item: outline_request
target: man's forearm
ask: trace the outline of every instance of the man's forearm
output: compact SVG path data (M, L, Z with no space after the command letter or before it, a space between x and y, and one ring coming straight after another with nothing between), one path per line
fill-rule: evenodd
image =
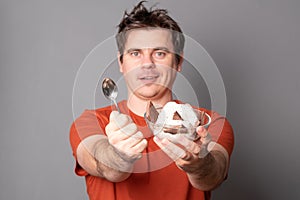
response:
M126 160L119 155L116 151L113 146L109 144L107 138L102 138L102 139L95 143L93 150L95 161L96 159L97 165L97 171L99 175L100 176L105 178L110 181L114 182L118 182L122 181L126 179L130 176L132 170L133 164L133 162L129 161Z
M217 187L224 179L226 171L226 159L224 155L221 152L217 151L211 151L210 153L205 156L205 157L200 159L199 164L199 165L196 170L191 172L187 172L188 177L191 184L196 188L204 191L208 191L213 189Z

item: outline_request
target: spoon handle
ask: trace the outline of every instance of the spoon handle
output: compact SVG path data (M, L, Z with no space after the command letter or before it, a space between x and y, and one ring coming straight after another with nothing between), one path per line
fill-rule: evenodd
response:
M119 113L121 113L120 109L115 99L114 98L110 99L112 100L117 109Z

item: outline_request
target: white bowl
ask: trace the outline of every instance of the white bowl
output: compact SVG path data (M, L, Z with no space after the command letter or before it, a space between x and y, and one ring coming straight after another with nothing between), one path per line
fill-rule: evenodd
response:
M162 122L158 123L151 121L146 117L146 113L145 112L144 117L148 126L155 136L156 135L157 135L163 131L163 132L171 134L183 134L189 138L193 140L197 139L198 138L198 134L196 133L196 129L199 125L199 123L195 124L190 124L183 126L182 125L182 120L172 120L172 124L166 124L166 122ZM205 118L204 120L205 124L199 126L202 126L207 129L211 122L211 118L209 114L205 112L205 113L204 114ZM201 112L204 112L197 109L194 109L194 113L195 112L198 119L200 121ZM156 110L160 113L162 109L161 106L160 108L156 108Z

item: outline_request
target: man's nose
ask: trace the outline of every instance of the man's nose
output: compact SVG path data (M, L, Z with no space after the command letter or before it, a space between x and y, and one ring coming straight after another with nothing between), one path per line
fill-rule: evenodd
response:
M142 62L142 67L145 68L152 68L156 65L154 65L154 61L151 53L149 52L148 52L144 54Z

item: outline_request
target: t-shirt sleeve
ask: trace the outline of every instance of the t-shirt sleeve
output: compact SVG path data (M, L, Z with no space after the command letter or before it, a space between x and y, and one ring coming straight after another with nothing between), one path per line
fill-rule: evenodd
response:
M228 120L224 117L215 112L211 112L212 121L210 127L209 125L208 131L211 135L212 136L212 140L223 146L226 150L228 153L230 157L231 155L233 150L234 144L234 136L232 127Z
M89 110L87 110L83 112L81 116L76 119L72 124L70 130L70 142L73 154L76 160L75 173L80 176L86 176L88 173L81 167L77 161L77 148L79 145L81 141L90 136L98 134L105 134L105 130L104 132L105 127L108 122L108 120L105 114L101 115L95 111Z

